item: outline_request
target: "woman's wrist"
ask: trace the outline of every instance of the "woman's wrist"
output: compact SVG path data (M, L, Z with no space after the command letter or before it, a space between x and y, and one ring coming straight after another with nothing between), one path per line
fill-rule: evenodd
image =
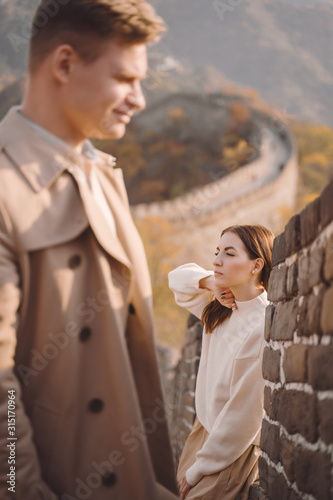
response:
M199 280L199 288L211 291L215 291L214 290L215 279L214 276L210 275L211 276L207 276Z

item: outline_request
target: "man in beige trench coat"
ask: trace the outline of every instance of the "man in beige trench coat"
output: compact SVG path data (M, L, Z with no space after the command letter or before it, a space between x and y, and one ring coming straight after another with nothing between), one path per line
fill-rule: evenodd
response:
M29 80L22 107L12 108L0 125L0 431L1 499L32 500L149 500L175 498L176 486L153 337L151 285L142 243L131 218L122 173L113 158L94 149L87 137L122 137L134 111L145 106L140 84L147 71L146 43L154 39L163 28L163 23L144 0L43 0L35 15L29 53Z

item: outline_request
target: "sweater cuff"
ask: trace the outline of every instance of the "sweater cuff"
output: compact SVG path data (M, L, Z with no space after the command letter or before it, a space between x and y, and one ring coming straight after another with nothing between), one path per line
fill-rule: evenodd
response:
M197 265L198 264L191 263L180 266L168 274L169 282L169 288L173 291L184 293L205 293L205 290L199 288L199 283L201 279L214 275L214 271L210 270L206 270Z
M185 476L187 481L192 487L196 485L204 476L204 474L198 470L197 463L195 462L186 472Z

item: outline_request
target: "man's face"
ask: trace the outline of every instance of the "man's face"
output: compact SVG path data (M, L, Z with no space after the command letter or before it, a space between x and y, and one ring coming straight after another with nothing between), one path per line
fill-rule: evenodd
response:
M99 58L91 64L85 64L79 57L72 69L70 81L65 91L64 111L68 120L73 128L85 137L100 138L120 138L124 135L126 127L135 111L144 109L145 101L141 87L141 81L146 77L147 67L147 53L145 44L124 45L117 40L113 39L104 44L102 52Z

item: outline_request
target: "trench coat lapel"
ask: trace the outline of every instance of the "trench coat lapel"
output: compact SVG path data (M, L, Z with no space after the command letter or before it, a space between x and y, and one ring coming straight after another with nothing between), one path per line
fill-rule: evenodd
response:
M113 235L102 212L93 197L91 191L86 182L82 182L82 180L77 178L76 174L70 170L77 183L88 220L91 227L100 245L113 257L128 268L131 272L132 268L132 265L129 260L128 257L117 236ZM116 222L117 232L121 226L121 211L112 209L113 213ZM108 195L108 203L110 198L117 197L117 193L113 192L111 197ZM117 206L117 202L113 202L113 207Z
M126 191L122 197L119 193L119 188L117 180L117 173L122 177L122 173L121 169L113 169L111 170L104 166L101 168L96 169L96 173L111 211L115 219L117 228L117 233L122 245L126 249L128 245L135 246L135 241L137 233L133 223L133 221L128 204ZM130 233L131 241L128 241L129 229L131 226L135 230ZM126 202L124 199L125 196Z

